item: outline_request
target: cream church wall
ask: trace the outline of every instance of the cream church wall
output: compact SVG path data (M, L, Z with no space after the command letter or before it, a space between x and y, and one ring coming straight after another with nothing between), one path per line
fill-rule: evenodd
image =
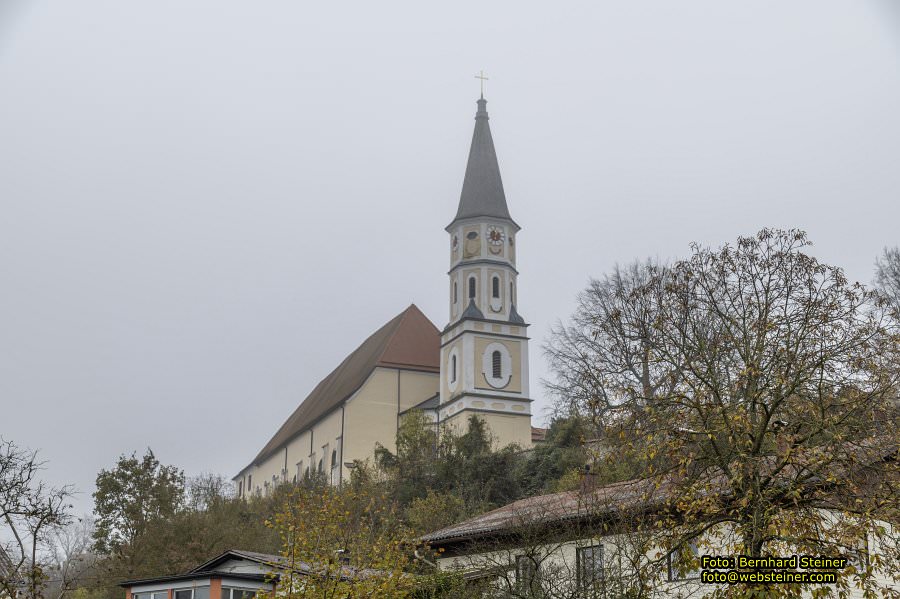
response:
M372 460L376 443L380 443L391 451L395 450L395 440L400 412L417 405L437 392L439 374L384 368L377 368L356 394L345 403L344 426L345 452L342 462L351 462L355 460ZM349 471L344 467L344 476L349 476Z
M501 448L514 443L519 445L526 449L531 447L531 427L530 418L524 417L525 411L518 414L501 414L493 412L479 412L477 408L459 412L443 420L443 425L453 431L456 435L463 434L467 431L469 418L474 415L486 424L492 437L492 443L495 449ZM491 408L491 400L485 400L485 409Z
M417 405L436 394L438 391L438 386L439 374L402 370L401 374L400 397L400 411L405 411Z

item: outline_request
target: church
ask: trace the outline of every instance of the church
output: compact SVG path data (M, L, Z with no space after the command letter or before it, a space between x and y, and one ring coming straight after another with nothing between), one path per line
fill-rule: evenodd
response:
M450 264L448 293L449 323L441 331L413 304L370 335L309 393L249 464L233 478L239 495L265 494L279 484L298 480L312 472L323 473L333 485L345 479L356 461L371 460L377 443L393 451L398 427L405 413L420 409L436 426L464 433L469 418L474 415L486 422L498 448L513 443L528 449L543 431L531 427L527 324L517 310L516 236L520 229L508 209L483 95L477 102L475 125L457 212L448 227Z

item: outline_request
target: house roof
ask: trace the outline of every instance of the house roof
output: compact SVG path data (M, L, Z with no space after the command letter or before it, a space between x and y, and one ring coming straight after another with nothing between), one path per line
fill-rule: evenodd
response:
M278 572L288 570L303 575L323 572L322 568L316 568L308 562L296 561L292 564L284 556L278 555L231 549L219 555L183 574L124 581L118 586L127 587L164 582L214 577L240 578L247 580L267 581L278 577ZM341 566L339 575L342 580L350 580L380 574L380 571L368 569L357 569L350 566ZM235 571L231 569L223 569L221 565L234 560L257 563L261 567L259 571L254 573Z
M191 573L218 571L219 566L230 560L237 559L241 559L257 563L261 565L276 567L285 565L288 561L281 555L230 549L189 571Z
M340 405L359 389L377 367L398 368L439 373L440 356L440 334L437 328L413 303L408 308L373 333L336 368L316 386L289 417L254 459L253 464L261 462L298 434L307 429L319 419Z
M434 546L466 540L472 540L515 531L525 525L546 524L582 518L600 518L653 503L655 494L664 494L663 489L656 489L650 480L634 480L599 487L589 490L569 491L537 496L523 499L486 513L428 534L420 538L422 542Z
M681 483L671 477L637 479L601 486L591 484L592 477L585 479L581 490L542 495L519 500L497 509L420 537L421 542L436 546L512 533L525 526L561 523L567 521L609 519L625 514L658 509L671 499ZM843 447L853 455L854 464L848 467L844 464L833 464L824 472L817 465L810 469L800 461L779 467L771 455L763 462L776 473L776 477L791 480L801 472L807 473L807 478L799 483L803 489L824 488L843 478L856 475L854 471L864 474L871 465L895 460L900 450L895 442L875 436L862 442L846 443ZM705 493L718 493L725 497L729 492L728 484L722 474L710 476ZM815 457L810 457L813 464L819 460Z
M438 392L419 403L401 412L401 415L405 414L414 410L428 411L438 409L440 402L440 393Z
M478 108L475 119L476 121L457 213L453 222L463 219L479 217L493 217L513 222L508 210L496 153L490 129L486 101L483 97L477 101Z

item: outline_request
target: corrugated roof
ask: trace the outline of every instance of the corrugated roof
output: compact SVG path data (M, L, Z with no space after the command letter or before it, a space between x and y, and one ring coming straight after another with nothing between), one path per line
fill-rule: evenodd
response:
M254 464L260 462L282 447L295 436L308 428L316 421L338 406L359 389L376 367L400 368L439 373L440 356L440 334L437 327L413 304L372 334L335 369L314 388L254 459Z

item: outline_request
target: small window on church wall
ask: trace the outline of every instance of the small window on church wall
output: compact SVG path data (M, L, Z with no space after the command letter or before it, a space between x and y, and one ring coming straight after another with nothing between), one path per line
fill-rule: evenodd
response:
M492 374L493 378L497 379L502 378L502 357L500 351L494 351L492 354Z
M457 374L457 359L455 355L451 356L451 370L450 377L451 375L450 382L456 382Z
M468 281L468 297L473 300L476 296L476 281L475 277L470 277Z
M492 277L492 298L500 298L500 281L499 277Z

